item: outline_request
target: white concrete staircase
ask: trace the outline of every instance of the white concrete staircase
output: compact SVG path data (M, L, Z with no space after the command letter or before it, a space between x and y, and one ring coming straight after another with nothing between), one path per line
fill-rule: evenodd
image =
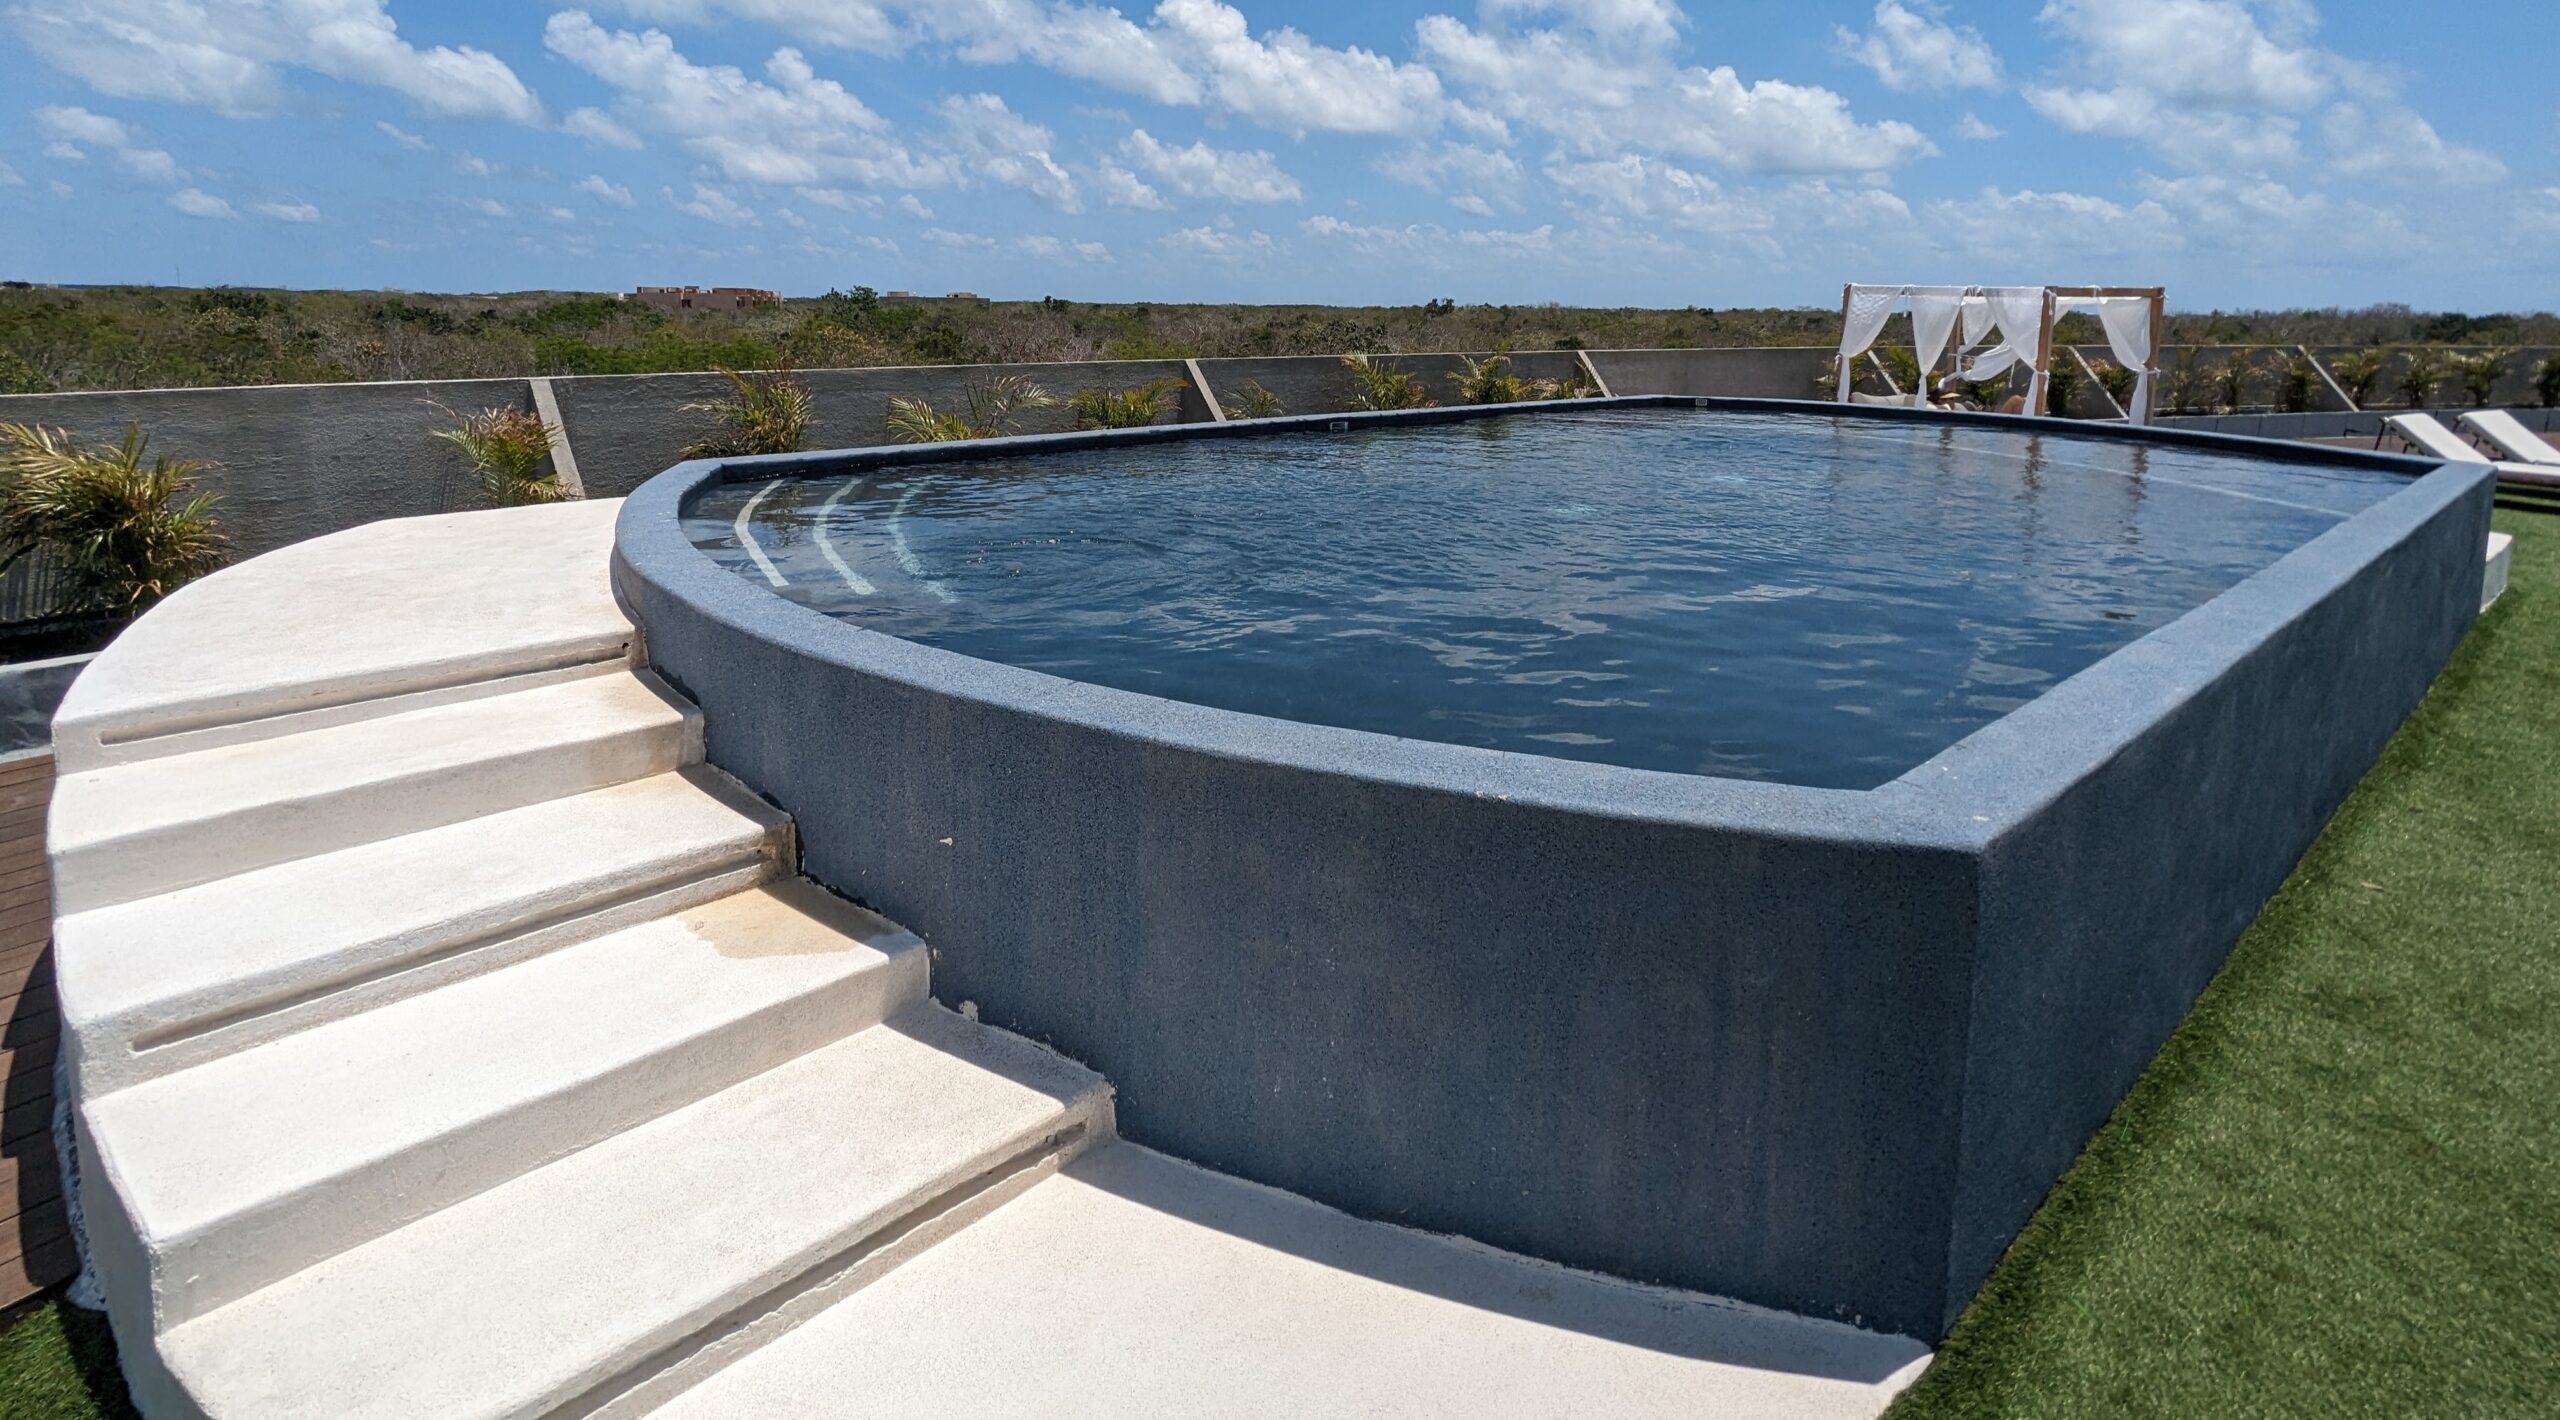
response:
M633 635L605 588L613 503L381 523L252 561L183 591L135 626L75 686L58 722L56 946L91 1246L138 1402L150 1417L439 1417L1007 1414L1874 1414L1926 1354L1911 1343L1593 1278L1367 1223L1114 1144L1111 1093L1089 1070L934 1005L921 942L797 877L790 823L702 762L699 715L633 664Z

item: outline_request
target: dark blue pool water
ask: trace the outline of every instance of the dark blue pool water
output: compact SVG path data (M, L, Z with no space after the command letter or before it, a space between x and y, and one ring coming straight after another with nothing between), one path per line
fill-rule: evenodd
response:
M2388 474L1977 428L1683 411L1586 410L1346 434L1207 440L869 471L856 478L725 485L688 512L691 539L738 574L849 622L979 658L1202 705L1402 736L1669 771L1854 789L1885 783L2131 640L2180 616L2401 485Z

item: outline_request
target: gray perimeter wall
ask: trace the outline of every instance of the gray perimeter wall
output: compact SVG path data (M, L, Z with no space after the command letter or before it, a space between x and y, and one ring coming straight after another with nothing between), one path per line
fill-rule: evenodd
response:
M462 455L429 437L451 421L443 408L532 407L528 380L493 380L193 389L0 396L0 421L59 426L88 439L111 439L138 422L155 452L206 460L200 484L222 496L219 515L241 557L367 522L478 506ZM590 496L620 496L680 458L682 449L709 431L711 416L684 406L720 398L729 388L718 375L572 376L551 381ZM882 444L889 399L909 395L947 408L961 403L970 385L1007 373L1026 376L1063 398L1081 387L1128 388L1161 378L1186 379L1173 420L1202 422L1211 416L1178 360L1000 366L939 366L802 372L817 409L811 448ZM1595 355L1619 393L1809 394L1811 390L1764 388L1776 370L1819 370L1821 351L1665 351ZM1354 381L1335 356L1200 361L1210 387L1223 395L1254 379L1279 394L1288 414L1347 410ZM1457 356L1381 356L1421 376L1433 399L1454 403ZM1563 379L1576 365L1570 352L1515 354L1514 368L1533 378ZM1026 418L1025 434L1066 428L1063 409Z
M157 452L209 461L201 484L222 496L220 515L240 557L373 520L471 508L477 499L460 453L428 437L449 421L442 408L531 407L529 381L505 379L0 396L0 421L63 426L86 438L107 439L138 422ZM709 430L709 415L683 407L720 397L728 387L717 375L568 377L551 381L590 496L619 496L679 459L682 450ZM884 442L888 401L902 395L955 406L971 385L1001 374L1023 374L1062 397L1084 387L1124 388L1187 373L1179 360L1011 366L919 367L803 372L817 406L810 447L856 447ZM1809 348L1589 351L1593 366L1616 394L1811 398L1831 352ZM1252 380L1276 393L1290 415L1349 409L1354 381L1335 356L1198 361L1207 383L1223 400ZM2378 415L2287 416L2250 414L2198 426L2278 437L2371 437ZM1450 355L1381 356L1420 376L1432 399L1453 403L1458 358ZM1576 367L1570 352L1524 352L1513 355L1514 368L1532 378L1561 379ZM1173 421L1206 421L1211 412L1186 380ZM2501 398L2522 403L2529 352L2517 358ZM1063 410L1026 419L1023 433L1065 428ZM2549 428L2550 411L2524 410L2527 423ZM2083 413L2104 412L2085 399Z

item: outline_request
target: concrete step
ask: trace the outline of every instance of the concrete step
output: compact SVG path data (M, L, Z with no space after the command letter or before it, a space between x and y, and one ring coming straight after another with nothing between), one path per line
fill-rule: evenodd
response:
M633 633L610 591L611 533L619 499L379 522L270 552L185 586L120 635L112 652L83 672L55 718L57 756L67 773L474 695L488 684L575 667L628 660Z
M795 1330L651 1412L658 1420L729 1420L746 1415L828 1420L917 1415L1113 1420L1129 1416L1301 1417L1346 1415L1496 1420L1500 1417L1874 1417L1929 1359L1918 1342L1576 1272L1459 1241L1353 1219L1303 1199L1190 1167L1122 1142L1096 1150Z
M137 1367L142 1408L152 1415L441 1419L577 1414L659 1398L1016 1191L1110 1128L1108 1089L1086 1070L1028 1044L926 1005L417 1221L159 1335L159 1352L174 1384Z
M753 889L88 1102L84 1117L94 1157L122 1181L123 1220L91 1218L92 1237L120 1224L148 1239L161 1326L184 1321L350 1247L886 1019L925 999L925 955L914 936L798 880Z
M162 895L63 917L55 925L58 987L82 1096L94 1098L324 1022L367 1010L594 935L727 895L763 880L791 857L789 821L715 771L694 767L262 869Z
M359 844L463 821L674 769L700 759L700 717L643 674L616 670L506 695L435 706L292 735L91 770L58 779L48 839L58 912L82 912Z

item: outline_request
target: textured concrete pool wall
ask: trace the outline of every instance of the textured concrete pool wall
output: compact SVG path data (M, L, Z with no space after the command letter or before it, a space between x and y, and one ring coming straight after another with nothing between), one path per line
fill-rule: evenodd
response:
M704 705L710 758L797 816L809 874L913 927L933 945L936 995L1097 1068L1114 1082L1128 1137L1349 1210L1562 1261L1935 1340L2417 698L2476 612L2489 483L2475 471L2441 470L1879 791L1854 793L1676 776L1407 741L1191 707L979 662L838 623L735 578L686 543L676 518L687 495L723 471L689 464L644 487L624 510L616 572L658 669ZM738 476L838 470L913 456L902 450L761 460ZM1042 439L1039 448L1194 432Z

